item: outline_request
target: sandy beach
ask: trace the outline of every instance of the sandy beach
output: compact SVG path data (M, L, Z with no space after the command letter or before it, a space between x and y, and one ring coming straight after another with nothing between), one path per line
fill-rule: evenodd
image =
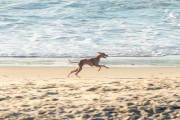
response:
M84 68L80 74L81 78L78 78L73 75L67 78L68 73L75 68L41 67L0 67L0 120L179 120L180 116L180 68L112 68L106 69L102 68L101 72L97 72L98 68Z

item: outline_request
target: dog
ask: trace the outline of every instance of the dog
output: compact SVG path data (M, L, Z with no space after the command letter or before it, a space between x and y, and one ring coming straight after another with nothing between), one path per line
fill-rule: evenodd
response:
M78 74L82 69L83 65L87 64L88 65L92 67L95 66L95 67L99 67L98 71L102 70L101 69L101 67L109 68L104 65L99 65L100 60L101 58L105 58L109 56L104 53L100 52L98 52L98 56L95 57L90 59L83 59L78 62L73 62L69 60L70 63L78 63L78 68L76 68L76 69L71 71L68 76L69 77L72 73L77 72L74 74L78 77L79 77Z

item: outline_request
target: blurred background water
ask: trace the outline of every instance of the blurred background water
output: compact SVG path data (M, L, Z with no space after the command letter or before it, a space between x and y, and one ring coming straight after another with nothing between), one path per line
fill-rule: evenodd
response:
M0 0L0 57L24 57L59 58L67 58L95 56L99 50L108 54L112 57L140 57L155 56L180 55L180 0Z

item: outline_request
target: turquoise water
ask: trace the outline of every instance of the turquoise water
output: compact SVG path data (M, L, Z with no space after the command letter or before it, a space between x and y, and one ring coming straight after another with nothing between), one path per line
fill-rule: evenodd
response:
M79 57L96 56L98 51L104 52L112 57L125 57L130 56L134 57L141 56L157 56L176 55L180 55L180 0L104 0L0 0L0 56L3 57L31 57L29 56L54 58L61 57Z

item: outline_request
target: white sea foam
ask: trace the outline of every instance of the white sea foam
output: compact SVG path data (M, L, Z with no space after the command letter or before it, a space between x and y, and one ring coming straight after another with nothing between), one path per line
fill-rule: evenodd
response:
M98 51L102 51L113 56L149 56L180 55L180 40L179 36L180 30L180 11L179 9L180 1L175 0L171 1L167 0L160 1L142 0L136 0L132 1L128 0L116 0L106 1L100 0L98 1L94 0L90 1L70 0L72 1L64 0L63 1L55 0L48 1L48 0L40 1L42 0L15 0L1 0L0 3L0 43L0 56L27 56L54 57L75 57L92 56L96 55Z

